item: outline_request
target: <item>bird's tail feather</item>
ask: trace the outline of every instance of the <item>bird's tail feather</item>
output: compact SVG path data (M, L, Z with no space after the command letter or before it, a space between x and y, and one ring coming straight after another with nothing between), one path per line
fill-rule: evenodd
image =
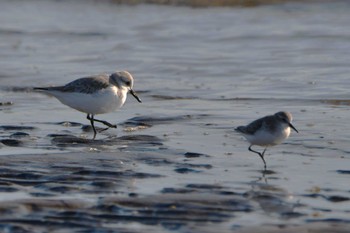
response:
M34 87L33 90L48 90L48 88L42 87Z
M244 126L240 126L234 129L234 130L238 132L244 133L245 126L244 128Z

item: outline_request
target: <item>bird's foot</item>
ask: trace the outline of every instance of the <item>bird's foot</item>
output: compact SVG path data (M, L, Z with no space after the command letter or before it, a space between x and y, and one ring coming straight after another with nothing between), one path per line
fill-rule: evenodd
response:
M117 125L116 124L112 124L108 122L100 122L107 126L109 127L106 129L111 128L117 128Z
M102 132L107 130L111 127L106 127L108 128L100 129L99 132Z

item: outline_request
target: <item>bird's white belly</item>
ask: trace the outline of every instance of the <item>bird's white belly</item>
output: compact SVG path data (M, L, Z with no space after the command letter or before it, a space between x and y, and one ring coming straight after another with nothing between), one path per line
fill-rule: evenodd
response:
M277 130L276 132L272 132L261 130L257 131L254 135L245 135L245 136L249 142L253 145L267 146L271 146L279 144L283 142L289 136L290 132L290 128L288 127L284 128L286 129Z
M92 94L88 94L75 92L51 92L51 94L55 96L59 101L66 105L79 111L91 114L100 114L104 113L111 112L121 107L124 103L126 99L126 95L119 91L119 95L116 87L109 87L105 89Z

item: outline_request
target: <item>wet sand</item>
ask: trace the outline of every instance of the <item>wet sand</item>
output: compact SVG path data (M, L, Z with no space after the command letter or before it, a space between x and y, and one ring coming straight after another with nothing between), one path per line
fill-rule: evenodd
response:
M10 226L15 232L44 231L48 229L52 232L87 231L125 231L129 232L152 231L156 232L173 231L186 232L190 231L211 232L215 228L222 232L281 232L330 232L347 232L349 223L330 218L326 219L322 218L324 210L314 210L313 218L304 211L309 208L304 201L296 200L303 197L312 198L325 198L320 190L294 198L278 186L271 185L278 175L272 172L245 184L251 186L250 190L230 186L221 179L214 182L204 182L201 174L208 178L210 170L219 168L209 164L201 164L203 159L208 160L208 155L191 153L177 154L157 152L145 152L133 153L120 151L113 153L102 152L88 153L63 153L57 154L1 156L1 213L2 231ZM279 219L277 223L257 227L247 215L259 214L260 207L269 216ZM333 203L343 203L349 201L338 196L334 196L326 201ZM299 225L294 221L300 219L305 219L306 223ZM183 181L178 184L178 179Z
M346 158L338 157L339 163L334 163L334 158L305 155L297 156L298 152L284 151L293 145L283 145L283 156L273 148L269 149L274 155L267 155L268 170L264 171L262 163L258 157L247 152L231 153L224 155L199 153L195 151L187 151L180 146L171 146L168 136L157 136L137 133L141 130L130 131L129 127L146 126L151 128L161 124L169 125L187 122L195 122L208 116L199 116L167 117L134 117L119 125L125 129L126 135L118 137L111 135L102 139L94 140L69 134L50 134L45 137L45 150L60 151L55 153L2 155L0 159L1 195L1 206L3 229L11 228L21 231L44 231L48 229L52 232L87 231L117 231L138 232L146 230L158 232L171 231L186 232L190 231L213 232L215 228L221 232L277 232L281 230L292 233L294 230L324 232L329 228L334 232L346 232L348 225L346 204L350 201L346 186L340 189L342 181L346 185L349 171L345 162ZM35 126L7 126L0 127L10 137L2 140L3 148L27 148L44 147L37 143L42 140L32 136ZM324 167L328 163L328 178L320 177L322 181L313 177L306 178L305 174L319 174L319 169ZM84 132L88 126L70 122L54 124L68 129L77 127ZM210 136L209 132L206 139L209 146ZM303 166L304 171L299 171L299 166ZM242 149L247 147L242 143Z

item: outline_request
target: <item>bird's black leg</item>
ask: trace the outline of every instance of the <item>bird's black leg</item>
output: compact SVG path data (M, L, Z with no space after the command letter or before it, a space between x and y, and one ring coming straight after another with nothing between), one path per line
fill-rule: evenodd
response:
M250 151L256 153L260 156L264 163L264 168L266 171L266 163L264 158L264 154L266 150L266 147L263 152L263 153L258 152L252 149L251 150L252 145L247 149Z
M92 113L90 117L90 114L87 114L87 119L91 121L90 122L94 132L93 141L95 138L97 133L95 128L94 125L94 120L95 122L94 117Z
M96 130L93 123L94 121L99 122L109 127L110 128L117 128L117 125L114 125L106 121L95 119L94 118L93 114L88 114L87 117L87 119L89 119L93 128L95 134L93 139L95 139L96 134ZM100 132L107 130L109 128L105 128L105 129L100 130Z
M117 125L114 125L106 121L95 119L93 120L101 123L111 128L117 128Z

